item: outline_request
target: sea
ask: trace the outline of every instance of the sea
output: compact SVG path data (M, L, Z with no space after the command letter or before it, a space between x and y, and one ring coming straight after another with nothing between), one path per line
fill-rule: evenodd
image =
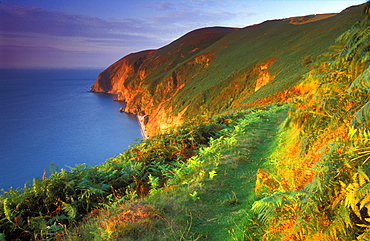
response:
M117 155L142 138L139 124L136 116L120 112L119 108L125 105L121 102L114 101L115 95L89 92L89 91L101 69L0 69L0 189L7 191L10 187L21 188L29 181L31 185L33 178L42 178L44 171L49 175L51 168L63 168L68 170L78 164L97 165Z

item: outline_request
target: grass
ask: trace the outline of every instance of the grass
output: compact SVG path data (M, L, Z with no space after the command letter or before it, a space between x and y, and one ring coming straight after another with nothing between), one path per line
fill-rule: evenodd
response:
M132 202L126 202L120 205L110 207L100 210L98 215L88 218L84 224L75 232L89 240L95 239L114 240L246 240L257 240L261 235L261 231L253 220L257 220L250 211L253 202L257 199L254 190L257 169L263 166L273 147L278 134L279 126L286 117L286 110L282 110L270 118L262 118L247 127L242 134L236 137L235 145L229 147L221 146L218 153L220 157L217 161L218 165L214 165L214 160L209 160L203 163L200 170L177 185L170 184L145 198ZM143 216L136 220L121 218L131 212L131 217ZM147 213L135 211L135 207L146 207Z
M311 74L322 81L322 86L311 85L307 87L316 86L314 98L299 85L297 91L303 95L292 100L298 106L291 109L290 125L297 125L290 131L301 134L300 140L294 139L292 135L279 135L279 124L283 122L287 111L285 107L277 104L236 112L239 108L229 108L235 97L239 101L246 96L247 87L239 94L222 96L230 90L223 88L239 82L242 87L244 74L248 72L247 79L256 73L242 60L244 68L237 67L232 74L213 72L206 81L187 85L185 89L193 88L194 92L187 92L182 104L190 98L195 102L189 110L189 116L198 116L213 103L215 109L206 114L214 117L203 116L184 123L178 128L131 146L128 150L98 166L77 165L69 171L61 170L42 180L35 179L33 184L21 190L13 190L0 196L0 235L8 239L27 238L36 240L47 239L86 240L260 240L270 236L274 240L291 240L304 235L306 239L336 240L345 236L352 241L355 234L360 238L367 238L369 233L368 218L362 216L361 211L370 210L368 199L370 179L366 173L370 170L367 161L369 135L366 115L368 108L369 95L362 81L349 82L353 79L368 67L368 58L348 58L355 53L365 53L368 36L368 17L361 24L351 29L348 42L332 65L332 59ZM277 91L296 81L293 74L290 79L277 83L274 91L267 85L259 90L254 95ZM358 129L350 129L351 139L347 134L347 124L353 121L354 115ZM182 67L181 71L201 79L207 72L198 75ZM255 195L254 186L259 192L261 187L267 188L263 198ZM277 22L271 21L253 30L260 30ZM237 51L248 47L240 45L234 49L242 57L243 51ZM218 58L224 54L231 58L232 53L223 51L218 53ZM321 118L333 110L336 114L329 118ZM366 187L364 192L358 192L353 187ZM213 64L232 62L216 59ZM231 66L220 66L219 70L226 71ZM213 115L222 113L226 108L229 112L223 116ZM359 162L354 169L347 163ZM354 158L359 150L364 150L359 157ZM332 198L335 193L339 194L333 203ZM266 163L271 157L274 165ZM317 193L323 186L327 191ZM338 63L354 62L347 66ZM319 228L310 230L311 224ZM286 60L293 57L286 53ZM322 71L328 74L322 79ZM317 162L325 168L313 165ZM361 78L365 81L366 70ZM333 51L331 59L338 54ZM294 30L301 26L288 27ZM176 84L181 78L176 75ZM343 118L348 118L338 127ZM266 37L274 38L270 32ZM286 68L295 70L293 65ZM302 61L307 53L301 55ZM179 93L174 99L182 97ZM235 35L235 41L241 40ZM337 73L346 73L341 77ZM359 33L365 37L358 38ZM300 59L296 64L302 65ZM281 146L284 150L278 153ZM220 73L224 79L218 78ZM339 113L347 113L342 117ZM331 124L334 128L326 128ZM336 91L342 89L343 93Z
M200 235L204 240L238 240L253 239L259 235L258 228L254 226L250 212L251 207L256 198L254 191L257 170L262 167L270 153L278 131L278 127L286 113L279 113L277 120L266 122L257 126L252 126L246 134L238 137L236 146L222 153L222 157L220 163L217 176L213 179L205 182L199 193L200 198L190 211L195 214L196 219L193 222L193 226L192 231Z
M195 116L204 115L212 116L220 113L236 105L250 103L273 95L280 91L288 90L304 79L304 75L308 73L321 54L326 52L340 34L347 30L356 22L362 18L363 5L341 13L329 18L314 22L299 25L291 24L287 21L277 20L267 21L257 25L239 29L219 28L200 29L187 34L159 49L144 58L141 53L129 55L129 65L114 73L113 67L106 70L100 79L101 85L123 81L124 85L114 85L112 92L120 92L125 94L118 97L127 102L127 108L135 113L138 108L149 117L147 128L151 134L163 132L156 123L163 122L176 118L181 113L182 121L187 121ZM263 73L269 75L272 81L255 92L256 83ZM268 68L261 71L261 65L272 59L276 60ZM302 64L307 56L311 56L313 62L309 64ZM127 72L133 76L126 79L121 78ZM119 61L112 66L119 68ZM106 74L110 78L103 78Z

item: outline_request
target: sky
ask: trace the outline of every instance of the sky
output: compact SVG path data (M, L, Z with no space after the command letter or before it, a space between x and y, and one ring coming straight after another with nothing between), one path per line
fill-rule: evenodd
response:
M216 26L237 27L241 28L268 20L315 14L339 12L350 6L364 3L367 0L303 0L299 1L289 0L177 0L0 0L0 68L105 68L129 53L150 49L156 49L166 45L190 31L200 28Z

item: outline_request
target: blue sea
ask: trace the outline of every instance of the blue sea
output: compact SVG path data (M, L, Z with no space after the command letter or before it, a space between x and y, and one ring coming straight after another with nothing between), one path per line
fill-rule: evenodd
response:
M10 70L0 69L0 188L6 190L10 187L23 187L26 181L32 181L33 177L41 178L45 169L49 172L50 165L69 170L68 166L85 163L90 166L96 165L122 152L131 144L136 142L142 137L136 116L119 112L119 108L124 105L114 100L115 96L106 94L89 92L100 70L65 69L61 70Z

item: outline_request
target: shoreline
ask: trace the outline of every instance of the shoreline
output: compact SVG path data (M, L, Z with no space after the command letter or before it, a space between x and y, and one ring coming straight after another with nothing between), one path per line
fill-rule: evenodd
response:
M142 115L137 115L137 117L138 119L141 132L142 135L144 140L147 140L148 138L147 131L146 133L146 128L144 123L145 119L145 114L144 116Z
M148 139L149 138L146 130L145 123L144 125L146 115L135 114L138 120L140 128L141 134L144 140ZM129 112L127 112L125 108L121 107L119 110L119 111L127 114L132 114ZM118 100L116 99L115 99L116 101Z

